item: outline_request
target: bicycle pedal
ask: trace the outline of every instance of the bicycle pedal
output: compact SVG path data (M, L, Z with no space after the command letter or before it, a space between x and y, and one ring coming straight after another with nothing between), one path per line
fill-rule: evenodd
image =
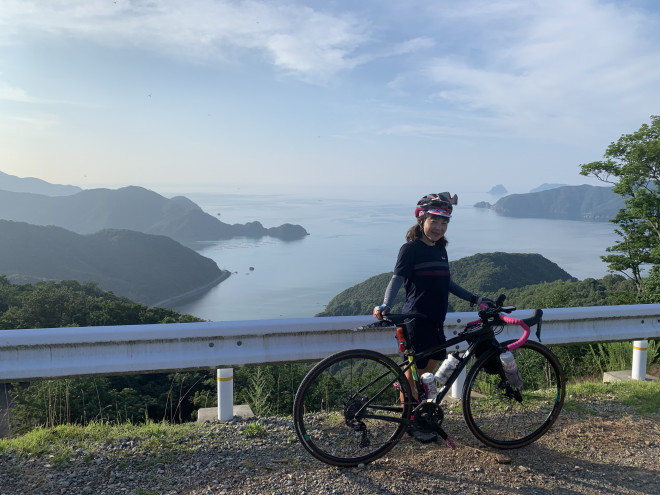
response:
M455 443L454 443L452 438L440 427L438 427L437 432L438 430L438 433L449 446L452 450L456 450L456 448Z

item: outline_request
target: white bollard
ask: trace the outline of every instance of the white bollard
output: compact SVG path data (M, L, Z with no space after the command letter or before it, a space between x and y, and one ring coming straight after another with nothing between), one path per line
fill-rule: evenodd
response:
M451 392L451 396L454 398L461 398L463 386L466 378L466 368L463 368L459 376L452 385Z
M646 380L647 353L648 341L646 340L633 341L632 375L632 380Z
M227 369L217 369L217 384L218 406L218 419L222 421L229 421L233 419L233 371L232 367Z

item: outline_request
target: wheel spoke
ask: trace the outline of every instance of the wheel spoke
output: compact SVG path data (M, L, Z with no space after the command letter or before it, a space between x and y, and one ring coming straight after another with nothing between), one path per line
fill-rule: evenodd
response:
M305 448L322 461L335 465L346 466L372 461L390 450L400 438L406 426L402 421L409 406L402 407L401 395L410 396L410 389L398 366L387 357L368 351L347 351L326 359L313 368L300 386L294 406L294 418L297 433ZM392 386L396 382L399 388Z
M494 371L492 358L477 361L468 378L464 392L464 415L469 427L476 437L488 445L501 448L513 448L527 445L543 435L554 422L563 404L565 390L563 372L555 356L546 347L534 342L529 342L513 353L524 383L521 391L510 386L503 373Z

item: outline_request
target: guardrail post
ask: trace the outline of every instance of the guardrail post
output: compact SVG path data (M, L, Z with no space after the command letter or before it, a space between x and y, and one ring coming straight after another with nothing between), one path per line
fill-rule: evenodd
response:
M218 419L222 421L229 421L233 419L233 368L226 368L224 369L217 369L217 384L218 406Z
M648 340L638 340L633 342L632 374L631 375L633 380L645 380L646 378L647 354Z

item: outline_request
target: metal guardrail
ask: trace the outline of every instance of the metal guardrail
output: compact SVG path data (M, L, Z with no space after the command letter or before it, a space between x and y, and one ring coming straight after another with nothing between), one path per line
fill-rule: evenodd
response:
M0 382L63 377L174 371L213 368L228 368L250 364L311 361L321 359L337 351L354 348L370 348L386 354L396 354L394 332L381 328L356 331L356 328L374 321L371 316L335 317L121 326L13 330L0 330ZM545 309L541 339L544 344L559 344L660 339L660 304L636 305ZM476 313L448 313L444 329L448 337L460 331L467 322L475 319ZM499 340L515 339L520 333L519 327L506 327ZM531 315L532 311L522 310L514 313L516 317L524 318Z

